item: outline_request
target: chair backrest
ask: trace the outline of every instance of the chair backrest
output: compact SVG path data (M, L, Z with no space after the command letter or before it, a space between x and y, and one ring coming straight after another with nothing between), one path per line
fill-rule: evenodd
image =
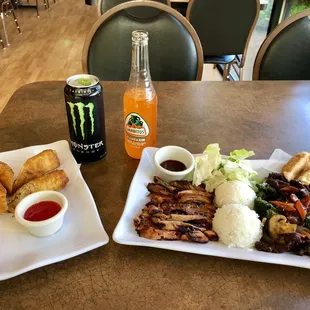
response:
M186 14L187 19L189 20L195 29L200 39L205 56L213 56L234 55L245 54L252 33L255 27L260 11L260 0L190 0Z
M98 19L88 35L84 44L82 64L84 72L88 72L97 76L102 80L113 80L124 81L129 79L131 64L132 42L132 31L137 30L146 30L149 34L149 55L151 76L154 81L193 80L201 80L203 65L203 54L201 45L198 37L194 29L190 24L180 13L168 6L154 1L131 1L119 5L109 10Z
M103 14L108 10L122 3L130 1L131 0L98 0L97 6L97 10L99 17ZM167 5L171 6L170 0L145 0L148 1L155 1L160 2Z
M261 46L255 60L253 72L253 80L310 80L310 9L306 10L287 19L282 22L270 33Z

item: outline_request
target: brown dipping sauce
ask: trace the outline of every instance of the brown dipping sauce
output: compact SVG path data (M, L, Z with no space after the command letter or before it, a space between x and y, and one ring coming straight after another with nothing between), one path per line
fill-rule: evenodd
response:
M182 162L175 160L166 160L160 164L160 166L167 170L175 172L178 172L186 170L187 168Z

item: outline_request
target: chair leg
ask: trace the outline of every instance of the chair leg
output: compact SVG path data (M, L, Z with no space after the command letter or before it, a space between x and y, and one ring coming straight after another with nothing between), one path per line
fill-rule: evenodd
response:
M37 14L37 18L41 17L40 16L39 11L39 7L38 0L36 0L36 6Z
M229 80L229 75L231 67L231 63L227 64L224 65L223 76L223 81L225 81Z
M0 42L4 50L6 47L2 38L0 34Z
M11 2L11 12L13 16L14 20L16 24L16 26L20 34L22 33L17 19L16 16L14 8Z
M4 35L7 47L8 46L10 46L9 39L8 41L8 36L5 24L4 15L3 11L2 13L1 11L0 15L2 23ZM2 8L3 10L3 7Z
M48 9L47 0L43 0L44 2L45 10L47 10Z
M241 68L239 68L239 81L242 81L243 79L243 67Z

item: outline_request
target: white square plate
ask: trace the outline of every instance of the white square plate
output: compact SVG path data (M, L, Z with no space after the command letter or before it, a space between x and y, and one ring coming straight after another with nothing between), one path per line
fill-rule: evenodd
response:
M51 149L56 150L62 166L57 169L64 169L69 178L68 184L61 192L67 197L69 205L68 210L65 215L63 225L60 231L51 236L43 238L38 238L29 234L26 228L17 223L12 214L4 214L0 216L0 280L4 280L43 266L57 262L76 256L104 245L110 240L104 229L97 211L96 205L89 189L83 178L78 165L72 155L67 141L61 141L50 144L30 147L7 152L0 153L0 160L8 164L14 170L15 178L24 163L28 158L37 154L46 149Z
M157 241L139 237L135 230L133 222L133 218L140 214L143 207L148 200L148 191L146 187L148 183L152 181L155 174L155 168L153 162L153 158L157 148L146 148L143 152L141 160L130 187L126 203L122 216L113 234L113 240L119 244L151 247L191 253L229 258L236 259L293 266L306 268L310 269L310 258L307 256L300 256L290 253L286 253L278 254L262 252L255 250L249 250L237 248L229 248L219 242L210 242L206 244L202 244L180 241ZM268 175L268 172L262 168L267 161L265 160L251 160L252 167L259 173L259 176L264 177Z

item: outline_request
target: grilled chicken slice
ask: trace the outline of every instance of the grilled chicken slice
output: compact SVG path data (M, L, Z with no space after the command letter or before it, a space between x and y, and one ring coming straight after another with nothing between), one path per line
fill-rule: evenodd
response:
M184 181L173 181L169 183L169 184L174 187L179 191L188 190L193 190L200 191L204 192L205 190L205 189L199 186L196 186L191 183L192 182Z
M171 192L173 192L177 190L177 188L172 185L171 184L164 181L160 178L156 176L154 176L154 180L153 178L155 184L158 184L163 186L169 190Z
M209 240L207 236L202 232L197 230L193 231L190 231L182 235L181 240L186 241L190 241L200 243L207 243Z
M138 232L139 236L142 237L155 240L180 240L182 236L182 233L177 231L168 231L157 229L152 227L148 227L144 229L139 231Z
M167 215L162 213L157 213L153 215L153 216L162 220L171 221L180 221L185 222L198 220L202 220L206 218L205 216L199 215L189 215L171 214Z
M215 234L217 233L211 230L206 230L205 232L204 230L204 234L208 237L210 241L218 241L218 239L219 239L217 234Z
M180 203L184 203L190 201L200 202L208 204L212 204L212 198L208 196L210 195L210 194L206 192L203 192L191 190L185 190L187 191L182 191L177 194L178 200Z
M176 200L173 195L167 196L169 195L162 195L154 193L150 193L152 194L149 194L149 198L150 198L152 203L155 204L159 204L164 202L168 202L172 203L177 201Z
M147 188L149 191L149 192L161 195L165 195L173 197L173 193L171 192L166 188L162 185L153 183L149 183L147 186Z

